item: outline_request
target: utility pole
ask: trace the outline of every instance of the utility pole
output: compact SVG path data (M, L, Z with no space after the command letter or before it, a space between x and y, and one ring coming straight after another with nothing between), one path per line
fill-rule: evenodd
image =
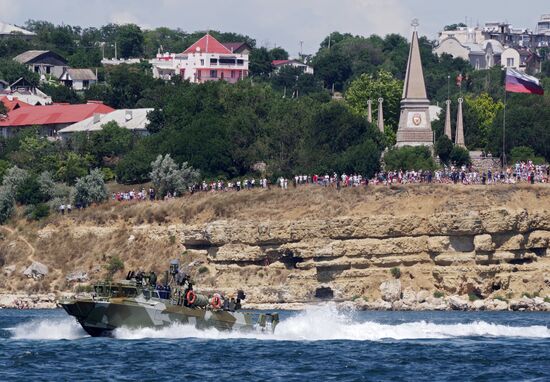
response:
M115 40L115 46L114 44L115 52L115 60L119 59L118 58L117 53L117 43Z
M303 45L304 41L300 41L300 53L299 53L301 60L303 56Z

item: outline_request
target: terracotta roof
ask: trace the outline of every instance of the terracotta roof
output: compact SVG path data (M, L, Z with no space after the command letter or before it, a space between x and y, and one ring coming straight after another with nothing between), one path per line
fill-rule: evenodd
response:
M8 117L0 122L0 127L11 127L56 124L63 124L76 123L92 116L96 113L105 114L112 112L114 109L106 105L98 103L90 103L86 104L66 105L52 105L44 106L22 107L8 113Z
M11 101L8 97L4 96L0 96L0 102L2 102L6 108L8 112L24 107L30 107L33 105L30 105L22 101L21 101L16 97L14 97Z
M294 60L273 60L272 63L272 65L277 66L289 63L290 62Z
M204 36L188 48L188 49L183 52L187 54L192 53L212 53L229 54L233 53L230 50L209 34L207 34Z

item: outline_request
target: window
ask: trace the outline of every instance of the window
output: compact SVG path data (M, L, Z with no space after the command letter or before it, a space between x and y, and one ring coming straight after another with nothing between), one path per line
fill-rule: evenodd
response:
M216 65L218 64L218 60L215 58L211 58L210 61L210 65Z
M211 70L210 73L210 77L213 78L217 78L217 70Z
M231 70L230 78L231 76L231 78L235 78L235 71L233 70Z
M201 66L204 66L204 59L200 59L200 62Z
M197 77L200 81L201 77L201 70L199 70L201 69L197 70Z
M240 59L237 60L237 65L242 65L240 66L244 65L244 60Z
M514 58L507 58L507 67L512 67L516 66L514 64Z
M46 69L46 73L49 74L51 73L51 67L47 66Z
M83 88L88 88L89 86L89 80L83 80Z
M222 70L220 78L223 80L224 78L224 73Z
M38 66L34 66L34 71L35 73L39 73L40 71L40 67Z

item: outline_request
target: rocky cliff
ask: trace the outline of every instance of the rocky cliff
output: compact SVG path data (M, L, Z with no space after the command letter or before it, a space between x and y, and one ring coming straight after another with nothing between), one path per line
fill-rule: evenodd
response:
M125 264L125 271L136 269L163 271L171 258L179 258L196 281L199 288L233 293L238 289L246 290L249 304L300 303L326 300L351 301L369 308L419 309L423 308L462 307L463 301L479 299L489 301L519 300L522 296L537 297L536 304L542 305L550 292L550 187L499 188L421 187L410 186L393 189L347 190L338 193L334 190L310 189L261 191L193 196L170 202L131 204L110 203L68 216L55 216L42 223L30 223L21 219L4 228L0 242L0 291L38 293L61 292L80 288L105 275L105 266L113 256L121 257ZM29 273L29 269L47 269L46 274Z
M398 276L404 289L438 291L444 294L471 295L481 298L529 293L535 295L547 295L550 291L550 211L539 211L530 213L525 210L511 210L502 208L482 212L440 213L426 217L412 216L374 216L361 218L345 217L323 220L305 220L270 222L252 222L220 221L181 229L181 239L186 248L204 254L220 285L231 288L241 287L249 291L251 300L259 302L284 302L311 301L317 298L351 300L362 296L374 301L382 296L381 284ZM272 275L280 276L275 284ZM262 282L264 276L270 281Z

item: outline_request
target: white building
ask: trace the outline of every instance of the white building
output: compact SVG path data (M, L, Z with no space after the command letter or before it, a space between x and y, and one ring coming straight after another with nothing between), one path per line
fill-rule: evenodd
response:
M97 83L97 77L95 73L90 69L73 69L67 68L63 73L59 79L63 82L66 86L78 91L87 89L93 84Z
M35 33L28 31L24 29L11 24L5 23L0 21L0 38L19 37L26 39L30 39L34 37Z
M314 75L314 68L298 60L294 59L289 59L287 60L276 60L272 61L272 64L274 68L274 71L277 72L282 68L287 67L291 67L300 69L304 73Z
M6 88L0 91L0 96L7 96L9 100L18 99L26 103L34 106L39 105L43 106L52 104L52 98L33 85L27 82L24 78L20 78L12 84Z
M138 135L148 135L147 126L149 122L147 114L155 109L149 108L142 108L140 109L124 109L116 110L106 114L95 113L93 116L68 126L58 131L58 135L63 139L68 139L72 134L80 132L87 133L91 133L101 131L104 125L110 122L116 122L121 127L130 130Z
M153 77L168 80L175 76L178 76L193 83L203 83L209 81L223 80L232 83L234 83L248 76L249 66L249 56L246 49L241 53L236 53L211 36L212 35L207 34L191 46L181 54L169 54L171 53L158 54L155 59L150 60L153 70Z

